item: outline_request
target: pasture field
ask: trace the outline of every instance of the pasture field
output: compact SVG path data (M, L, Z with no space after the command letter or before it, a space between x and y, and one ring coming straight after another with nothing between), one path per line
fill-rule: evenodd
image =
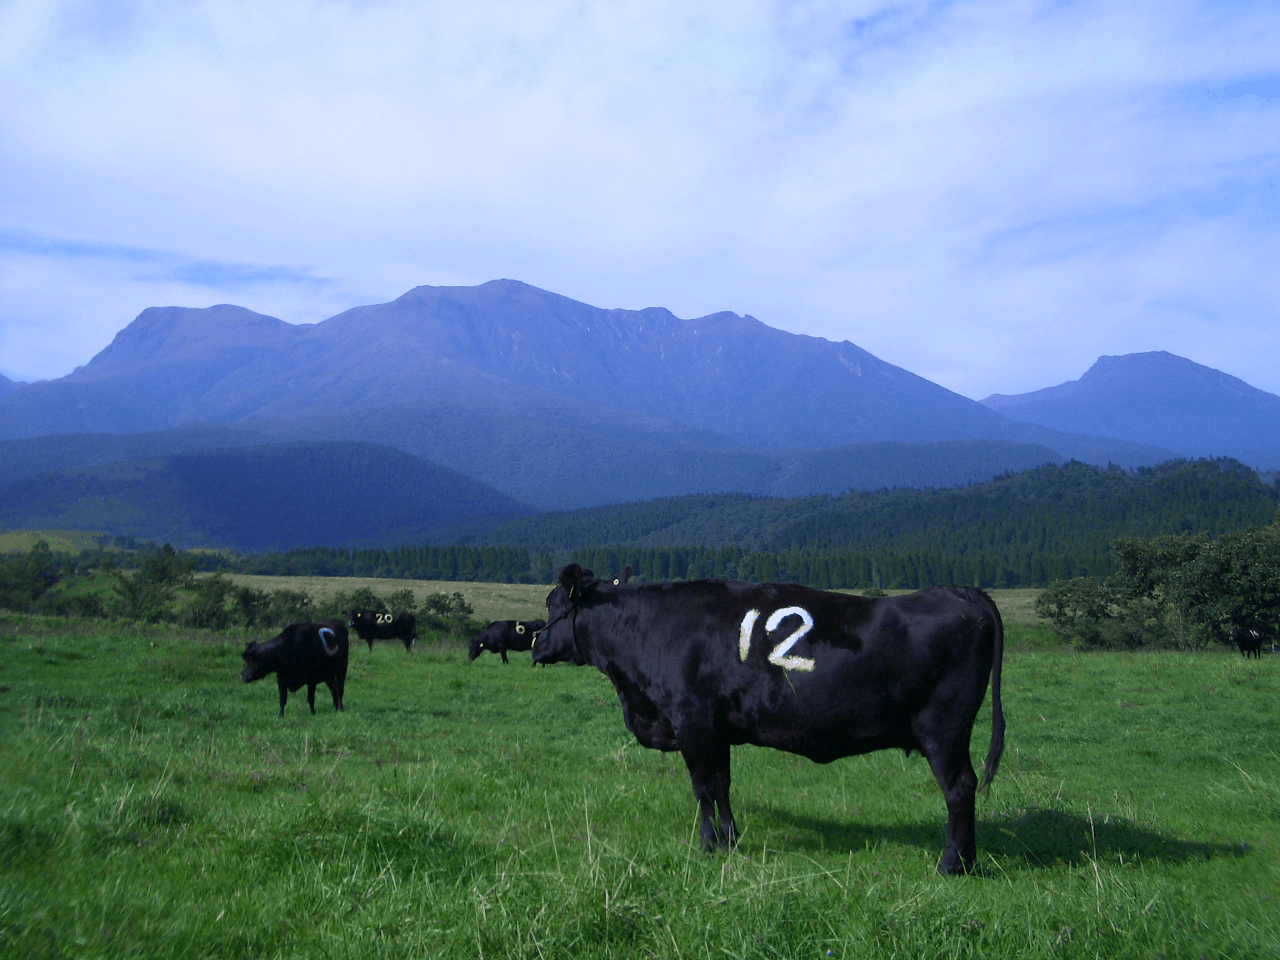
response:
M696 812L683 762L634 744L608 681L591 668L530 669L528 653L469 661L459 646L353 648L344 714L335 714L322 686L313 718L299 693L277 719L275 684L239 682L241 636L0 614L0 957L351 957L1026 958L1280 958L1280 656L1247 662L1235 653L1079 654L1057 650L1009 651L1003 672L1009 747L990 796L979 798L979 871L965 878L937 877L946 809L923 759L885 752L823 766L773 750L734 748L734 807L745 833L738 851L708 856L698 850ZM975 760L986 751L990 699L973 737Z
M73 553L94 548L93 532L74 530L10 530L0 534L0 554L28 552L40 540L46 541L52 550Z

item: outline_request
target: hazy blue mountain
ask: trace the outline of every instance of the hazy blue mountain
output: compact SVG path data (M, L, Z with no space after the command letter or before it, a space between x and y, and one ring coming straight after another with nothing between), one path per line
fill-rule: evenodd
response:
M188 453L71 469L27 479L0 490L0 528L94 529L183 546L232 546L246 551L300 545L339 545L354 542L402 542L422 540L438 527L487 518L523 516L532 509L457 472L390 448L366 443L307 443Z
M187 423L286 420L398 407L428 409L502 396L522 404L529 398L566 405L572 401L666 420L719 434L747 447L820 449L854 443L994 439L1042 443L1052 435L1009 421L986 408L873 356L851 343L790 334L727 312L685 321L658 307L637 311L600 309L514 281L501 280L474 287L418 287L391 303L355 308L319 324L295 326L236 307L147 309L88 364L65 378L34 385L4 398L4 439L64 432L128 432L163 429Z
M86 441L79 462L69 446L24 447L18 462L0 476L29 476L42 461L44 470L191 450L189 433L170 442L162 432L204 423L210 448L254 444L256 439L217 434L217 425L281 440L356 440L386 444L449 467L541 508L562 508L701 492L741 491L785 495L893 485L953 485L1068 457L1095 464L1150 465L1170 458L1172 450L1125 441L1075 435L1015 421L870 355L854 345L789 334L728 312L685 321L658 307L637 311L599 309L512 280L471 287L419 287L390 303L356 308L318 324L295 326L233 306L147 309L84 367L59 380L35 383L0 398L0 440L26 440L60 434L155 433L131 455L114 456L101 441ZM967 452L936 445L908 452L866 445L975 443Z
M1280 397L1254 388L1238 378L1163 351L1101 357L1080 379L1022 395L986 397L981 403L1012 418L1068 432L1090 434L1161 446L1191 457L1230 456L1258 469L1280 469Z
M7 394L20 388L28 384L20 381L14 381L0 374L0 396Z

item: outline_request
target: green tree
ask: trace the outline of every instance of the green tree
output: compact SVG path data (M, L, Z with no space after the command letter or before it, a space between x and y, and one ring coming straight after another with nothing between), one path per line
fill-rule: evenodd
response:
M190 585L196 560L179 556L171 545L167 543L159 550L148 550L143 554L139 568L134 575L128 576L120 571L114 571L116 596L112 611L120 617L153 623L173 618L168 606L176 598L176 587Z
M31 610L61 578L54 555L46 541L40 539L26 555L15 557L6 561L0 561L0 607L23 612Z
M1280 527L1273 525L1224 535L1211 543L1179 569L1179 586L1198 624L1208 637L1221 642L1228 642L1231 627L1258 624L1274 629L1280 626Z
M233 602L240 621L244 627L253 627L260 626L266 623L271 604L271 595L266 591L246 586L236 587L233 594Z
M395 616L403 613L413 615L416 611L417 604L412 590L408 588L400 589L387 595L385 602L387 610Z

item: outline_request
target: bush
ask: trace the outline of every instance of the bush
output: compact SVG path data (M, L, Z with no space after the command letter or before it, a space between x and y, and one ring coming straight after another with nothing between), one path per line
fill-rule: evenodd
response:
M385 603L368 587L361 587L351 591L338 590L329 597L322 607L322 616L326 618L343 618L347 611L358 612L367 610L374 612L388 612Z
M1212 541L1203 535L1180 534L1149 539L1125 538L1114 541L1111 548L1119 561L1119 570L1104 580L1082 577L1053 583L1037 597L1036 610L1062 636L1085 648L1122 649L1149 647L1200 649L1214 641L1229 642L1232 626L1257 625L1274 631L1280 624L1280 527L1274 525L1226 534Z
M471 620L474 610L459 591L450 595L439 593L429 594L420 605L420 623L430 628L456 634L468 634L476 632L482 626Z
M270 593L269 602L263 622L267 627L280 628L291 622L302 622L312 620L316 613L312 599L305 591L284 589L278 589Z
M182 612L180 619L184 626L201 629L220 630L227 629L232 623L234 611L228 608L227 603L234 593L236 588L229 578L221 574L215 574L199 581L195 598Z

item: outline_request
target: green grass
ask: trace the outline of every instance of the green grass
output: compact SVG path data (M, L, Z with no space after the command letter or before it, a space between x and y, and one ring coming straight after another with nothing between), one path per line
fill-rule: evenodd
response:
M469 662L459 647L353 649L345 713L334 714L321 687L314 718L298 694L278 720L274 683L240 683L239 637L0 615L0 957L827 957L1280 957L1280 656L1246 662L1237 655L1010 653L1004 671L1009 746L999 778L979 807L980 871L962 879L936 876L946 810L923 760L885 752L821 767L787 754L744 746L734 751L734 800L744 837L738 852L707 857L698 851L693 798L681 759L641 749L626 731L609 681L587 668L530 669L527 654ZM990 712L984 711L974 737L975 758L985 751Z

